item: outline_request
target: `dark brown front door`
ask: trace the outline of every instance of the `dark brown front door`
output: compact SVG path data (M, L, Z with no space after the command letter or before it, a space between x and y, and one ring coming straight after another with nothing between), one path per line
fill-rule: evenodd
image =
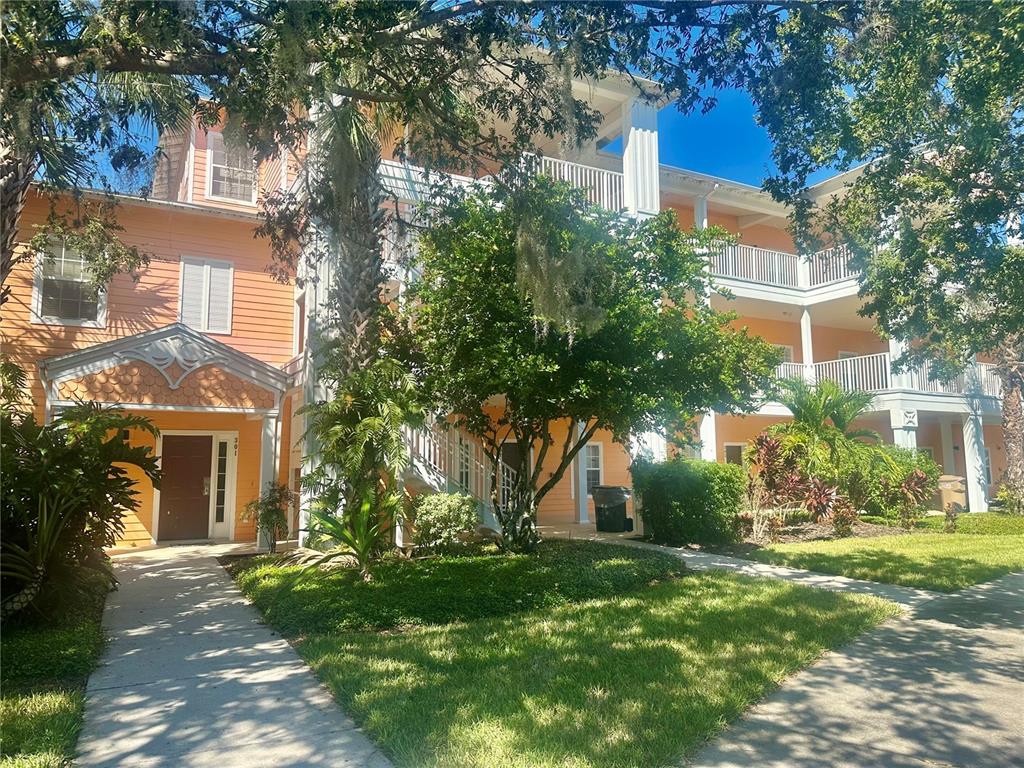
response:
M209 534L210 478L212 455L212 438L208 436L165 435L162 439L162 461L163 477L160 488L160 499L158 539L162 541L172 540L205 539Z

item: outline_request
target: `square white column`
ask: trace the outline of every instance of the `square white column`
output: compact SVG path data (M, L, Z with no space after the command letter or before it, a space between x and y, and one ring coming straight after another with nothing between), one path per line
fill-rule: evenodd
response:
M969 512L983 512L988 510L987 501L988 489L986 479L985 447L984 442L983 423L979 414L972 413L965 415L963 423L963 439L966 467L966 481Z
M575 494L576 522L585 524L589 522L589 511L586 475L586 446L584 445L575 456L575 476L572 480L575 484ZM570 428L576 429L578 441L582 436L585 428L584 423L576 421Z
M801 349L802 362L804 367L804 380L812 384L815 378L814 373L814 359L812 333L812 326L810 309L807 306L802 308L800 323Z
M956 467L955 454L952 435L952 424L949 420L944 418L939 422L942 457L943 458L942 465L944 474L951 475L955 475L956 471Z
M910 409L894 409L889 411L890 417L890 424L893 430L894 444L900 447L917 452L917 441L916 436L918 424L918 411Z
M262 494L266 489L268 484L277 482L280 459L280 416L279 411L273 410L264 415L262 422L259 485L259 493ZM260 532L257 542L257 548L261 551L268 549L269 544L264 535Z
M660 209L660 192L657 109L654 105L635 97L622 106L623 126L623 163L624 205L630 213L644 215L656 214Z
M716 415L712 410L702 415L699 429L700 445L700 458L707 461L717 461L717 440Z

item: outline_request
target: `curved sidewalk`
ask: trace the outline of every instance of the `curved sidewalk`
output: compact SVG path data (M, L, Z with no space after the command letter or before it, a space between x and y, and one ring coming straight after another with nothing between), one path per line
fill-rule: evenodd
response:
M189 546L155 549L114 558L120 587L108 597L103 627L110 640L99 669L90 677L77 765L86 768L103 766L247 768L302 766L327 766L342 768L389 768L390 764L369 739L348 719L289 644L262 623L215 558L231 547Z
M859 637L849 645L825 655L820 661L785 682L781 688L747 713L687 764L695 768L953 768L1009 768L1024 766L1024 574L1011 574L998 580L938 598Z

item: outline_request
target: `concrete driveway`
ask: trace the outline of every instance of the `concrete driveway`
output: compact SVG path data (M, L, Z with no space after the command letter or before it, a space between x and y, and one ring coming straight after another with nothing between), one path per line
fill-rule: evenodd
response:
M189 546L161 548L114 558L120 588L109 596L103 626L111 639L99 668L90 679L77 765L90 768L101 766L248 768L299 766L329 766L341 768L387 768L391 764L345 715L289 644L261 622L215 558L231 547Z
M938 597L864 635L785 682L781 688L728 729L689 764L697 768L955 768L1010 768L1024 766L1024 574L1016 574L951 595Z

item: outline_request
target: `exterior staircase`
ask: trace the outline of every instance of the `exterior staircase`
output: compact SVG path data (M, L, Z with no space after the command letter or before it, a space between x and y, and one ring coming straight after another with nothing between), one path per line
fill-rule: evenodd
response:
M457 430L447 430L434 424L420 428L405 428L405 438L410 454L410 460L403 479L407 487L421 493L445 492L466 494L476 499L482 522L490 528L499 529L490 496L490 467L477 440ZM516 481L517 471L502 461L499 467L501 475L501 496L509 493Z

